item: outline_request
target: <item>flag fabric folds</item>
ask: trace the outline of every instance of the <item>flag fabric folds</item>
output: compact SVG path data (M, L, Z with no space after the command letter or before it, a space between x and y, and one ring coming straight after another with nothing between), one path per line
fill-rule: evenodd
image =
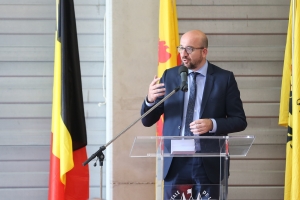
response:
M57 8L56 22L55 45L54 76L53 87L52 118L52 125L51 130L52 134L50 154L50 166L49 185L48 200L85 200L89 198L89 175L88 166L82 166L82 164L87 158L86 148L87 142L86 127L84 113L82 90L80 66L75 15L73 0L57 0L56 4Z
M283 70L280 105L279 124L280 125L289 127L288 128L286 150L286 161L285 178L284 199L289 200L300 199L300 159L299 155L300 151L300 127L299 123L300 117L300 60L300 12L300 3L298 6L298 1L291 0L290 9L288 29L287 36Z
M158 57L159 63L157 76L160 77L162 76L165 70L180 64L180 57L177 51L177 46L179 46L179 39L178 26L176 6L176 0L160 0L159 21L159 34L158 53ZM162 135L163 125L163 117L157 122L157 135L160 136Z
M289 110L289 102L290 92L291 80L292 60L292 3L290 6L290 10L288 28L286 41L286 45L284 58L284 62L282 80L281 95L280 100L279 121L279 125L287 127L288 126Z
M165 70L174 67L180 63L180 59L179 54L177 51L177 46L179 46L179 42L178 23L177 19L176 0L160 0L159 21L159 31L158 54L158 62L159 60L157 76L161 78ZM156 132L157 136L163 136L163 114L159 120L156 124ZM164 195L160 191L156 191L157 196ZM156 163L160 163L157 160Z

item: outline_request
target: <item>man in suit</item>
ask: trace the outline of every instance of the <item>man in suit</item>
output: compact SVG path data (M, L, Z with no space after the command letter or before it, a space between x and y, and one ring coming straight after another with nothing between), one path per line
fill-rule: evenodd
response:
M181 57L182 63L188 70L188 92L179 91L172 96L146 116L142 121L143 125L149 127L156 123L162 114L164 114L164 121L163 136L185 136L189 135L196 136L225 136L229 133L243 131L247 125L239 90L234 76L232 72L222 69L212 64L205 59L208 53L208 40L205 34L198 30L192 30L182 35L178 49ZM207 186L210 184L220 184L220 159L216 158L184 157L169 157L164 159L164 170L163 174L165 187L165 199L174 199L174 191L176 194L176 185L193 184L193 198L196 199L201 195L203 199L207 198L218 199L219 193L218 189ZM142 106L141 113L145 113L165 96L181 85L181 77L178 72L179 66L166 70L161 78L155 76L149 87L148 94ZM204 140L195 140L196 152L203 152L219 148L217 143L209 143ZM164 152L170 152L170 143L165 143ZM196 99L191 104L188 99ZM204 197L203 193L209 193L209 196ZM190 96L196 94L196 98Z

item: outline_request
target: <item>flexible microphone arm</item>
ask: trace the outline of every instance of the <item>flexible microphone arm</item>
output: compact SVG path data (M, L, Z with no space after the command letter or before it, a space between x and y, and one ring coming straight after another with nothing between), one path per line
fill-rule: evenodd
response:
M106 144L100 147L98 151L91 155L83 164L83 166L87 165L90 161L96 157L98 157L101 167L103 164L104 156L103 151L113 142L128 130L139 121L149 114L151 112L157 107L165 101L174 94L180 89L182 88L178 87L176 88L152 107L140 117L126 128L114 138L111 140Z

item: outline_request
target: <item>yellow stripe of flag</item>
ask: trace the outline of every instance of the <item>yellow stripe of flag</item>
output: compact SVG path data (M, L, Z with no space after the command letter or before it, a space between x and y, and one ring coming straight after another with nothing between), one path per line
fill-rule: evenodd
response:
M74 166L73 159L73 155L72 140L70 134L65 125L61 117L61 59L61 43L56 40L55 45L55 50L54 73L53 93L52 116L52 126L51 130L53 134L52 152L56 157L60 159L60 178L62 183L66 185L66 173L71 170ZM57 32L56 35L57 37Z

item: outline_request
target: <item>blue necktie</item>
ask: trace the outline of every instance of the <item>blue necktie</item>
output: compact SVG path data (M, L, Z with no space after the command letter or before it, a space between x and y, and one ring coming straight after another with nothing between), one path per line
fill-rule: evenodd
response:
M191 133L189 125L192 121L193 122L194 111L195 103L197 92L196 76L199 74L197 72L193 72L190 74L192 77L192 84L190 84L189 93L189 97L187 110L186 114L185 129L185 136L194 136L192 132Z
M195 103L197 96L197 89L196 78L199 73L195 72L193 72L191 73L192 77L192 84L190 84L190 89L188 105L186 114L185 131L185 136L194 136L194 135L190 130L189 124L192 122L193 122L194 111L195 107ZM200 152L201 149L200 144L200 139L195 139L195 148L196 152Z

